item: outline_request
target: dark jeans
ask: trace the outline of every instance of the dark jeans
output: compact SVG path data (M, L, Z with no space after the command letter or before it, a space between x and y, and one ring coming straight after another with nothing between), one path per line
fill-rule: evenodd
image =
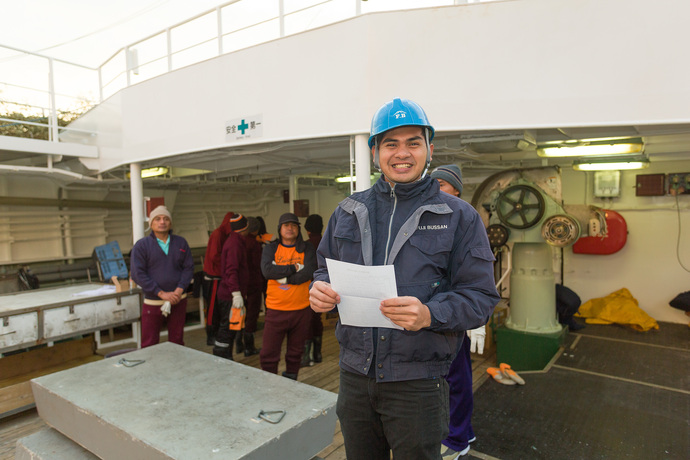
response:
M456 451L460 451L466 448L470 439L475 437L471 423L471 418L473 409L472 376L472 365L470 353L470 340L466 332L461 349L451 365L446 379L449 385L450 416L449 435L442 443Z
M359 460L389 460L391 448L395 460L439 460L441 443L448 433L448 383L442 378L380 383L369 377L340 370L340 385L337 403L337 413L341 426L347 458Z
M307 339L312 339L315 337L319 337L323 335L322 313L318 313L311 309L312 313L310 324L310 330L309 335Z
M260 361L262 370L277 374L280 358L282 343L287 334L287 348L285 358L287 373L297 375L299 371L305 342L307 340L311 317L311 307L300 310L292 311L280 311L267 308L262 338L262 346L260 354Z

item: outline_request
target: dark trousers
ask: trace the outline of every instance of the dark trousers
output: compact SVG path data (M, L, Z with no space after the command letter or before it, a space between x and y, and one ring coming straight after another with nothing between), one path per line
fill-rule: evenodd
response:
M347 458L361 460L389 460L391 449L396 460L440 460L440 446L448 431L448 383L441 378L382 383L377 383L375 379L345 371L340 369L340 385L336 409L344 439Z
M220 325L215 340L217 345L219 343L227 345L232 344L236 336L237 331L229 329L229 319L232 306L232 300L219 300L217 304L220 316Z
M262 346L260 354L260 361L262 370L277 374L282 344L287 334L287 348L285 358L287 373L297 375L300 368L301 360L304 348L304 344L308 337L312 310L308 307L302 310L290 311L280 311L267 308L262 338Z
M142 307L141 326L141 344L142 348L158 344L160 340L160 330L164 321L167 322L168 334L168 341L184 346L183 338L184 326L186 318L186 314L187 298L181 300L178 304L172 306L171 311L167 318L163 316L160 305L151 305L143 303Z
M318 313L310 309L312 313L311 318L309 335L306 339L312 339L315 337L319 337L323 335L322 313Z
M250 289L247 295L246 303L245 332L255 333L257 329L257 323L260 312L263 294L260 288Z
M466 448L470 440L475 437L471 423L471 419L473 408L472 377L472 366L470 354L470 339L466 333L461 349L451 365L446 380L449 385L450 419L448 436L442 443L456 451L460 451Z
M206 325L211 326L213 335L215 335L220 327L221 317L220 307L218 306L219 300L217 295L220 282L220 279L216 279L210 280L204 279L203 286L203 294L205 305Z

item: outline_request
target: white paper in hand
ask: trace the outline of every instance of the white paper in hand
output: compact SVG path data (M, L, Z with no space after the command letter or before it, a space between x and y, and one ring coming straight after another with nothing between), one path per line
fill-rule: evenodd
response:
M398 297L394 269L393 265L377 266L367 266L326 259L330 280L331 287L340 297L341 301L338 305L339 318L342 324L361 327L381 327L399 329L403 329L382 314L379 308L382 300Z

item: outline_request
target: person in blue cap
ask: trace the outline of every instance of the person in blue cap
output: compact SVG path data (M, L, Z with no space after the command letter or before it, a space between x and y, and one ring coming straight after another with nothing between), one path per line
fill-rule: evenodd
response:
M340 346L340 382L336 411L340 421L347 457L360 460L372 459L389 460L391 451L396 459L440 459L439 447L448 434L448 384L444 378L461 346L464 332L486 324L499 298L493 279L493 256L481 218L471 205L457 198L441 192L438 182L427 175L433 152L434 129L422 108L414 101L397 98L381 106L372 119L369 143L375 166L383 175L370 189L356 193L342 201L331 216L317 252L318 265L310 291L310 303L315 312L326 312L335 308L341 298L331 287L326 258L362 265L394 265L398 296L380 301L380 312L401 328L359 327L338 322L335 333Z

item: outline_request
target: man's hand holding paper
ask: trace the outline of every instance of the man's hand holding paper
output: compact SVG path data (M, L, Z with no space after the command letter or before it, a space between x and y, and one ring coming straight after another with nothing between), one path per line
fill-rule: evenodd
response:
M416 331L431 325L431 315L427 306L421 303L421 301L415 297L409 296L399 297L383 300L380 305L380 311L388 318L396 324L409 331Z
M342 324L363 327L381 327L403 329L401 325L394 323L382 310L392 308L388 306L395 304L398 309L395 313L389 312L401 324L410 326L413 331L416 324L420 322L419 315L414 313L421 304L418 300L412 297L397 297L397 289L393 265L381 266L366 266L326 259L330 279L331 283L329 289L339 297L338 310ZM332 293L329 297L324 286L320 286L318 292L314 292L312 297L318 300L325 300L332 299ZM420 305L415 305L412 300L416 301ZM320 295L321 299L315 298Z

